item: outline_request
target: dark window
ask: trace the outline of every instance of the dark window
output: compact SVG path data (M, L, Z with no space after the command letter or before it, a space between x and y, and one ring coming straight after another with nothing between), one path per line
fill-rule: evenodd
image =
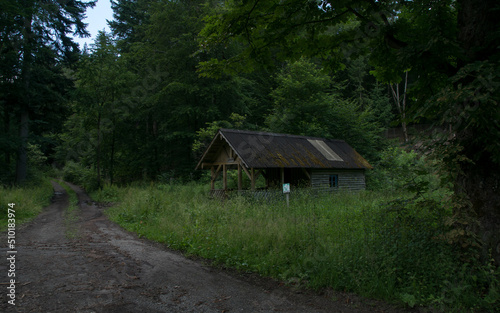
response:
M329 178L329 183L331 188L335 188L338 187L338 175L336 174L332 175L330 175Z

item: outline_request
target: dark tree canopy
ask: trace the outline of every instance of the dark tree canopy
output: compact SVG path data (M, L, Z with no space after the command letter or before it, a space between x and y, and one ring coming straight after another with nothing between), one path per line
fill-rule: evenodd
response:
M400 1L375 1L371 0L335 1L278 0L266 1L234 1L221 5L217 13L208 18L200 40L200 48L204 50L219 49L236 40L244 47L239 54L232 56L220 54L214 59L201 63L201 70L207 75L217 75L221 72L236 72L274 64L282 59L293 60L305 55L321 59L324 65L334 70L342 69L345 61L367 52L375 69L372 73L382 82L399 83L404 72L409 70L414 80L409 96L415 101L414 119L423 118L435 121L450 130L439 143L441 157L446 160L450 171L455 178L455 191L460 203L456 205L456 217L462 224L475 231L484 248L485 256L491 251L498 263L500 259L500 238L497 233L500 226L500 123L499 90L500 78L500 20L498 16L500 3L494 0Z
M86 8L94 6L95 1L84 2L75 0L63 1L51 1L17 0L19 1L3 1L1 5L0 26L0 35L2 39L0 46L0 58L1 62L0 71L0 103L5 126L2 136L9 138L2 152L7 164L6 173L10 171L11 156L17 151L16 180L19 184L26 179L28 167L27 156L27 144L31 126L34 119L43 119L55 112L59 111L58 107L71 84L63 73L63 68L72 66L79 56L78 46L72 39L71 34L87 36L85 25L82 21ZM14 134L17 127L18 133Z

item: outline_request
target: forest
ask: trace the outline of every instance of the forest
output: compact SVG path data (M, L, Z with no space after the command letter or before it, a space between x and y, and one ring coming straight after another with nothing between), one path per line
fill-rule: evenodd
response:
M463 300L458 308L488 308L498 303L500 247L500 38L499 2L494 0L416 0L412 1L374 0L331 1L327 0L112 0L113 19L108 22L112 32L100 32L90 46L80 47L73 41L73 35L88 36L83 19L87 9L95 6L95 1L69 0L15 0L0 2L0 165L0 192L35 186L48 177L58 177L77 184L101 197L105 191L140 184L175 185L207 183L207 174L193 169L218 128L256 130L345 140L373 165L374 169L367 174L368 191L414 193L409 202L395 200L388 206L409 209L419 207L433 214L445 205L448 213L432 220L447 229L443 235L462 263L480 270L473 288L482 302ZM433 300L412 293L405 303L431 304ZM402 131L398 140L389 140L385 134L395 127ZM132 220L117 212L115 218L130 224ZM416 198L433 193L432 197Z

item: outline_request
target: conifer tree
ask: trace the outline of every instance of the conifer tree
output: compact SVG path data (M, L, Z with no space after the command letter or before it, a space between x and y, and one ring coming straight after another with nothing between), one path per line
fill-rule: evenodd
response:
M72 39L71 34L87 36L85 25L82 21L86 8L94 6L96 1L85 2L78 0L59 1L55 0L36 1L32 0L15 0L2 3L2 12L0 19L2 43L0 48L2 61L0 80L2 86L1 101L3 107L5 124L10 126L14 112L16 118L15 123L19 130L15 140L17 153L17 159L15 181L20 184L26 180L28 167L27 152L27 146L30 134L30 126L34 117L42 118L44 111L49 111L60 102L71 82L63 75L62 67L69 67L77 61L79 54L79 47ZM11 149L4 153L6 160L10 161Z

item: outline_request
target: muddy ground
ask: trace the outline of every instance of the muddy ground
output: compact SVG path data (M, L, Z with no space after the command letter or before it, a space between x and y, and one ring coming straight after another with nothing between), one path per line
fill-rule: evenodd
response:
M54 182L54 197L52 203L32 222L16 229L15 281L15 306L8 303L9 281L8 274L9 266L6 232L0 235L0 268L1 312L228 312L401 312L405 310L381 302L369 300L349 294L326 291L319 293L295 289L270 279L253 274L244 274L213 267L202 260L192 260L159 244L142 239L113 223L103 214L104 208L95 203L79 187L71 185L79 197L79 210L73 219L67 217L68 196L61 186Z

